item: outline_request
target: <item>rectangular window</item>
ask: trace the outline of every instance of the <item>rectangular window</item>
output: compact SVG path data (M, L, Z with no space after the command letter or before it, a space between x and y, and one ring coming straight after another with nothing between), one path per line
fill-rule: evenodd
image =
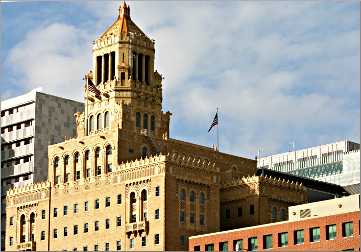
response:
M83 246L83 251L88 251L88 247L87 246Z
M86 177L89 177L90 175L90 168L87 168L86 171Z
M45 240L45 231L41 231L41 240Z
M160 196L160 186L156 186L155 191L155 196Z
M185 221L185 212L184 211L180 211L180 218L179 216L180 220L180 223L184 223Z
M118 194L117 197L117 204L121 204L122 203L122 199L121 194Z
M230 209L228 208L226 208L225 211L225 215L226 219L230 219L231 215L230 213Z
M106 219L105 224L105 228L108 229L110 228L110 220L108 219Z
M242 211L242 207L238 207L238 212L237 210L238 217L241 217L243 213Z
M67 214L67 210L68 210L67 206L64 206L63 209L63 215L66 216Z
M312 242L316 242L320 241L320 228L318 227L313 227L315 228L311 228L310 231L310 241Z
M13 225L14 221L14 217L12 215L9 219L9 224L12 225Z
M200 225L205 225L205 216L202 214L200 214Z
M227 252L228 250L228 242L220 242L219 245L219 251L222 252Z
M109 243L105 243L105 251L109 251Z
M258 249L258 241L257 237L252 237L248 238L248 245L249 251L254 251Z
M344 237L348 237L353 236L353 222L345 222L347 223L342 223L342 236Z
M186 244L186 236L185 235L181 235L180 238L180 244L183 248Z
M121 251L121 241L119 240L117 241L116 242L116 249L117 251Z
M67 227L64 227L64 237L68 236L67 235Z
M13 237L10 237L9 240L9 246L12 246L13 244Z
M110 197L106 197L105 200L105 207L109 207L110 205Z
M195 246L194 245L194 250L192 251L196 252L200 252L201 250L199 245Z
M121 226L121 218L119 215L116 219L117 226Z
M88 211L88 201L85 201L84 204L84 211Z
M76 171L76 180L79 180L80 178L80 171Z
M254 215L255 209L254 211L254 206L252 203L250 206L250 215Z
M57 217L58 213L58 209L56 208L54 208L53 215L53 217Z
M134 238L131 238L129 244L130 248L134 248L135 246L135 242Z
M159 209L156 209L155 212L155 219L159 219Z
M98 251L99 247L98 245L94 245L94 251Z
M240 240L234 240L233 243L233 251L243 251L243 241L242 239Z
M53 238L57 238L57 229L54 229L53 232Z
M154 244L159 244L160 242L159 234L155 234L154 239Z
M41 213L42 219L45 219L46 218L46 214L45 210L42 210Z
M294 233L294 243L297 244L303 244L304 242L304 230L296 230Z
M336 224L331 224L333 225L327 225L326 228L326 240L334 240L336 237Z
M88 223L85 223L84 226L84 233L87 233L88 231Z
M76 235L78 234L78 225L74 225L73 228L73 234Z
M97 166L96 173L97 176L101 175L101 166Z
M205 247L205 251L214 251L214 244L206 244Z
M142 238L142 244L141 242L142 247L146 246L146 238L144 235Z
M95 209L99 209L99 199L96 199L95 202Z
M266 249L271 249L272 247L272 235L270 234L268 235L264 235L263 238L263 248Z
M284 247L288 246L288 233L286 232L282 233L279 233L278 236L278 244L279 242L278 246L280 247Z
M95 221L94 228L95 231L98 231L99 229L99 221Z
M76 213L78 212L78 205L76 202L73 207L73 212Z
M195 223L195 214L194 213L190 213L190 223L193 224Z

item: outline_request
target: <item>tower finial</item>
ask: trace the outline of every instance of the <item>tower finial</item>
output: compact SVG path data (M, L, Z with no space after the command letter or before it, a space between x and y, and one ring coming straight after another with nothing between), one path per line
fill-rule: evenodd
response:
M120 5L119 10L119 17L124 17L122 16L129 17L130 17L130 11L129 4L128 6L124 0L123 3Z

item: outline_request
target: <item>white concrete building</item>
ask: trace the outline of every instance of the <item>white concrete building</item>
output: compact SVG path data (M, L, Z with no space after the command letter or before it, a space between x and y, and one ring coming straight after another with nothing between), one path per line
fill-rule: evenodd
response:
M313 179L345 186L360 183L360 144L346 140L333 143L287 152L259 158L257 161L257 167L259 168L270 169L282 172L288 173Z
M27 93L20 96L1 101L1 155L0 159L1 163L1 189L2 223L5 223L5 198L7 189L14 187L40 181L47 179L48 163L48 145L64 141L64 137L72 137L75 133L75 121L74 114L75 112L84 110L84 104L82 103L58 97L42 93L40 89L35 89ZM2 237L4 233L2 228Z

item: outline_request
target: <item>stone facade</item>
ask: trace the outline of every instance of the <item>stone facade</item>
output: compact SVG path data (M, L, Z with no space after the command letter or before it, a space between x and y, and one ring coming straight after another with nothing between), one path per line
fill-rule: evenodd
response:
M255 177L256 161L219 152L214 149L170 138L169 127L171 112L162 112L162 77L154 68L154 41L148 38L131 20L129 7L124 3L119 9L118 19L93 43L93 68L85 77L85 113L76 113L77 137L49 146L48 182L12 190L7 195L7 227L6 250L21 250L30 248L38 250L142 250L186 250L188 246L188 237L197 234L219 231L222 225L221 208L231 202L242 202L247 195L253 200L264 198L266 202L275 202L287 206L307 200L302 185L268 178ZM261 216L251 223L267 222L269 218ZM258 203L255 212L269 215ZM266 190L272 190L272 196Z

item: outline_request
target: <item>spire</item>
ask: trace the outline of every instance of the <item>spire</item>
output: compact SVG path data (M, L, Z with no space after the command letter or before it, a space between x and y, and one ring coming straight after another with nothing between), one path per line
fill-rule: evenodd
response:
M119 10L119 18L124 17L129 17L130 19L130 9L129 5L126 4L124 0L123 3L120 5Z

